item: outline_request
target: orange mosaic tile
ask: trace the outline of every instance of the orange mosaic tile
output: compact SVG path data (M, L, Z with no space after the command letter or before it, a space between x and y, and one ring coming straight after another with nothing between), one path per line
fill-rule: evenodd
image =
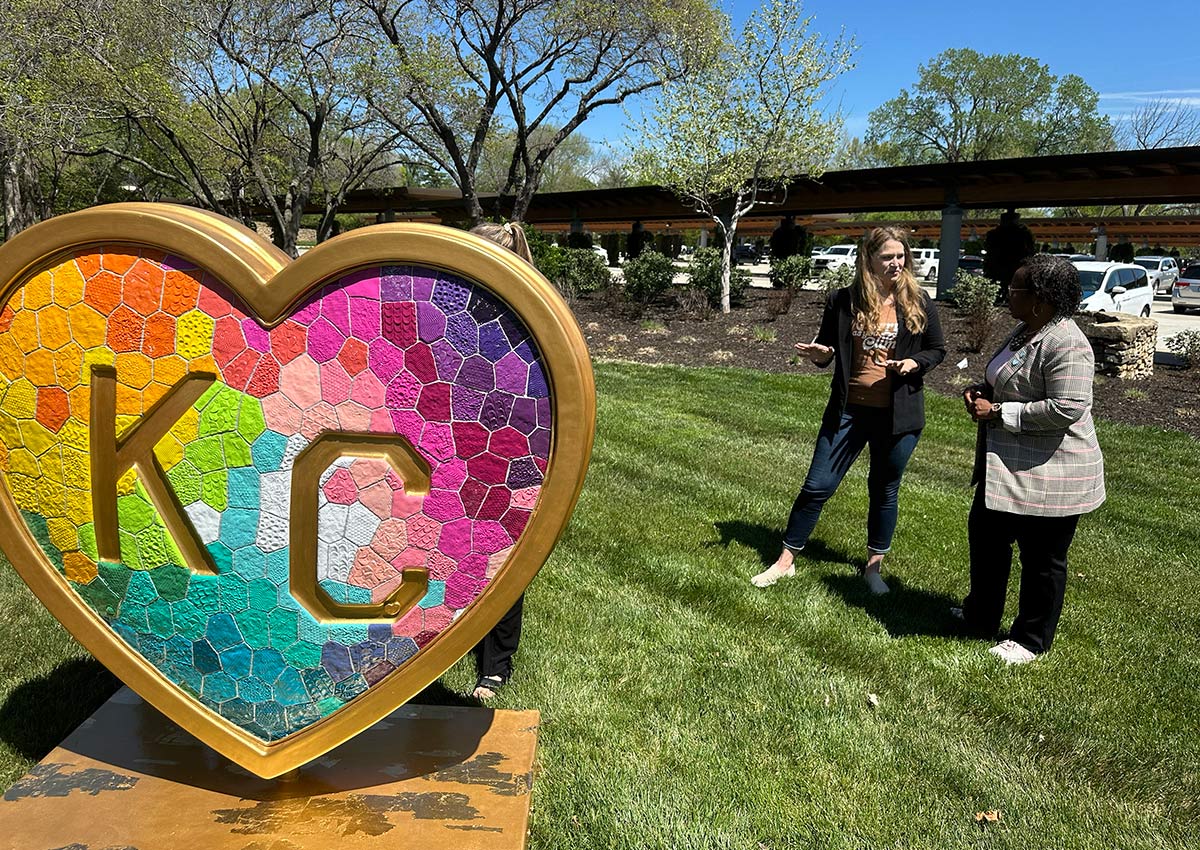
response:
M144 320L128 307L121 305L108 318L106 343L115 352L126 352L135 351L141 348L144 325Z
M96 253L84 253L75 257L74 262L81 274L85 279L90 278L98 273L101 269L100 260L100 255Z
M150 316L146 323L142 346L142 351L151 357L158 357L173 354L175 350L176 322L174 317L164 312L157 312Z
M122 292L122 283L120 277L107 271L101 271L87 281L84 292L85 302L105 315L111 314L121 302Z
M129 271L137 260L137 256L119 252L106 248L103 252L101 259L101 264L103 268L122 276Z
M138 260L124 277L124 303L143 316L148 316L159 308L161 301L161 290L164 280L164 273L162 269L143 260Z
M171 270L166 272L162 300L162 310L176 318L189 310L196 308L201 284L190 274L182 271Z
M68 395L66 391L59 387L53 386L40 386L38 390L37 399L36 418L39 423L56 434L70 414Z

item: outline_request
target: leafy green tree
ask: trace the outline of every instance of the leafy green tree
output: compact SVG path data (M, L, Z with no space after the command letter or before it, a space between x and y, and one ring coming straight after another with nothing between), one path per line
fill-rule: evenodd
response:
M652 91L710 56L723 18L710 0L649 0L616 8L606 0L359 0L361 33L380 39L388 49L378 51L375 75L381 83L371 100L380 118L404 136L421 154L450 175L462 192L465 210L472 223L484 217L478 174L495 133L511 135L511 150L499 191L513 197L512 221L522 220L556 150L598 109L623 103L630 97Z
M1097 112L1098 94L1076 75L1055 76L1038 60L1015 54L981 54L969 48L951 48L920 67L917 83L871 112L865 141L881 162L891 165L973 161L1010 157L1076 153L1110 149L1113 145L1113 128L1108 118Z
M754 208L786 195L787 182L799 175L820 176L837 145L840 121L826 117L818 104L825 84L849 67L853 45L840 38L830 44L807 30L811 18L802 18L799 3L769 0L748 19L738 43L729 43L715 62L664 86L655 99L651 116L642 124L639 156L646 171L714 223L721 250L721 310L730 312L731 253L739 221Z

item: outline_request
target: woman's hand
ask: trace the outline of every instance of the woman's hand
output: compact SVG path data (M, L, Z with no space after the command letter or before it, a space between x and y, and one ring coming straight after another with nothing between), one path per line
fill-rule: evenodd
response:
M990 400L981 395L977 397L968 405L968 409L973 419L978 422L991 420L999 417L999 413L997 409Z
M801 356L805 357L815 364L827 362L831 358L834 353L834 348L814 342L808 343L798 343L794 344L795 351Z
M885 368L896 373L901 376L906 376L915 372L919 369L919 365L914 359L908 358L901 360L885 360L883 364Z
M985 397L985 386L981 384L974 384L965 388L962 395L965 407L968 413L973 415L973 407L975 400L980 398Z

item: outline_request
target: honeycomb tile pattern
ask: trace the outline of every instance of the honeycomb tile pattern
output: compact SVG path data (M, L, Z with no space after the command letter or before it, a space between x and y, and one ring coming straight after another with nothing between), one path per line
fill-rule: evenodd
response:
M218 281L187 260L146 250L110 247L82 252L31 279L0 310L0 468L31 532L74 590L122 639L203 704L261 740L279 740L327 716L411 660L474 601L505 562L536 506L553 433L549 389L539 353L521 319L483 287L446 273L418 267L375 267L343 277L314 292L287 320L268 330L245 314ZM219 378L155 446L155 453L218 574L192 574L133 470L118 481L119 564L98 559L93 522L89 460L90 374L96 363L116 368L118 438L190 371L208 371ZM432 466L429 494L409 496L397 472L378 458L344 457L323 472L318 497L318 581L333 599L346 603L379 602L395 589L405 566L428 569L428 593L392 625L321 624L289 594L289 517L292 465L299 452L323 432L340 431L402 434Z

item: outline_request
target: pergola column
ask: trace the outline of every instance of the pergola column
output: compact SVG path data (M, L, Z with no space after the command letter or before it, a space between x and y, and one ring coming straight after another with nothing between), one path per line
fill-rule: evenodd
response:
M1096 237L1095 258L1099 261L1107 260L1107 253L1108 247L1106 229L1104 225L1098 225L1093 231Z
M946 190L946 205L941 212L941 226L939 248L939 267L937 283L937 301L946 299L955 282L961 245L961 233L963 210L958 204L957 192L953 187Z

